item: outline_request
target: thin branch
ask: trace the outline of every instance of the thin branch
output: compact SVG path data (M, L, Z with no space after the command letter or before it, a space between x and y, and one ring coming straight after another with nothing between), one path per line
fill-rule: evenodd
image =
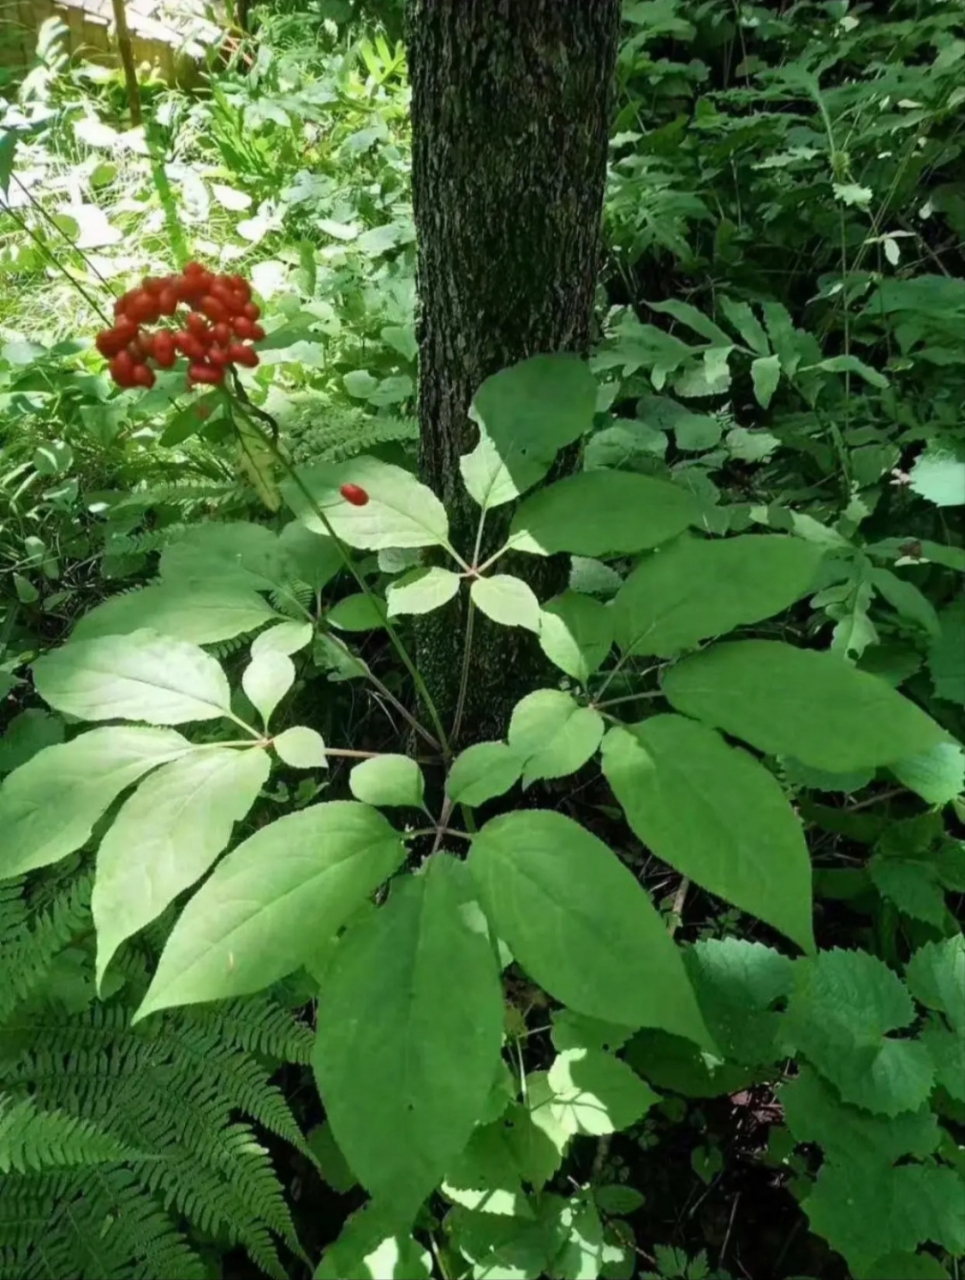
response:
M118 49L123 68L132 123L136 127L142 124L142 112L140 92L131 38L126 15L125 0L112 0L112 4Z

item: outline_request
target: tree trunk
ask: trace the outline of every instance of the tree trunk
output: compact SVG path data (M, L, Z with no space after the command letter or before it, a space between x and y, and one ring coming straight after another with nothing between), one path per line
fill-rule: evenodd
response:
M589 344L600 255L600 231L612 83L620 20L620 0L409 0L409 60L412 84L413 195L418 244L421 476L443 499L450 515L454 545L469 556L479 513L463 489L457 459L474 447L478 434L467 414L473 395L487 376L532 355L563 350L585 353ZM477 613L462 742L505 734L508 710L531 684L541 655L531 634L495 627ZM458 698L467 606L463 592L461 605L428 616L420 632L419 666L448 724ZM527 557L526 576L543 599L561 567ZM509 509L501 508L487 522L488 544L504 532Z

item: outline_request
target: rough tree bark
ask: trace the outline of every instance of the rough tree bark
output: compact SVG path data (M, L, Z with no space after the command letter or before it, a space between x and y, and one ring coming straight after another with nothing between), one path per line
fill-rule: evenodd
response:
M478 432L466 413L481 381L500 369L535 354L564 350L585 352L589 344L600 255L600 233L612 84L620 20L620 0L408 0L409 58L412 85L413 195L418 242L421 474L448 506L455 546L470 551L479 513L462 488L457 459L475 445ZM507 711L528 687L540 654L531 634L495 628L477 613L470 682L461 743L505 734ZM458 606L428 617L420 635L419 664L444 717L450 717L458 695L465 620ZM530 558L524 571L542 599L548 592L533 574L560 571ZM498 510L488 524L490 546L506 525Z

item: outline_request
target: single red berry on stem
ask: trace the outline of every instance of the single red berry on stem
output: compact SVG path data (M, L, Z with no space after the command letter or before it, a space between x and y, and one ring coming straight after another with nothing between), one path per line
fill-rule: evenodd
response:
M345 483L340 488L340 492L344 499L352 505L360 507L366 505L369 501L369 496L366 490L356 484L350 483Z

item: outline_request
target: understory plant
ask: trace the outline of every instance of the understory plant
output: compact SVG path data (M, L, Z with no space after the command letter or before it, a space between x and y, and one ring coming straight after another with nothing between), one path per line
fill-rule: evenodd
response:
M592 435L598 385L584 361L564 354L536 357L488 378L473 400L480 443L459 461L464 486L480 511L475 546L452 546L443 504L406 469L371 456L284 469L279 491L294 519L198 524L163 548L156 582L106 601L80 619L67 642L32 663L33 689L67 730L12 771L0 789L1 876L20 877L74 858L94 838L91 901L96 991L106 996L175 903L181 905L126 1033L271 990L294 975L316 999L311 1060L331 1142L368 1197L315 1272L323 1276L632 1276L636 1263L635 1188L607 1175L607 1137L640 1123L667 1090L698 1097L767 1085L782 1100L785 1138L772 1144L810 1223L864 1280L941 1267L920 1245L965 1254L959 1121L965 1101L965 944L944 895L963 888L962 844L944 833L938 811L894 823L866 816L871 853L851 896L875 925L868 948L817 947L809 827L828 822L809 794L891 782L936 804L935 787L962 751L946 727L881 676L801 642L807 600L824 588L837 543L813 531L709 532L700 496L680 481L612 467L587 468L541 487L559 451ZM473 677L473 616L531 632L546 658L545 679L517 702L501 740L464 743L460 710L445 724L410 652L413 620L461 600L465 631L462 689ZM635 839L698 890L736 907L750 923L743 934L681 946L639 879L632 854ZM324 697L332 679L368 683L400 725L391 751L369 751L327 735ZM520 574L527 557L569 556L570 587L541 602ZM408 684L389 688L352 641L357 633L384 632ZM611 798L598 822L575 809L566 788L601 772ZM293 808L238 839L273 777ZM503 545L481 553L490 513L514 504ZM937 700L952 678L938 632L928 660ZM344 760L349 798L317 798ZM231 415L265 429L248 401L223 393ZM584 1136L604 1143L589 1167L579 1156Z

